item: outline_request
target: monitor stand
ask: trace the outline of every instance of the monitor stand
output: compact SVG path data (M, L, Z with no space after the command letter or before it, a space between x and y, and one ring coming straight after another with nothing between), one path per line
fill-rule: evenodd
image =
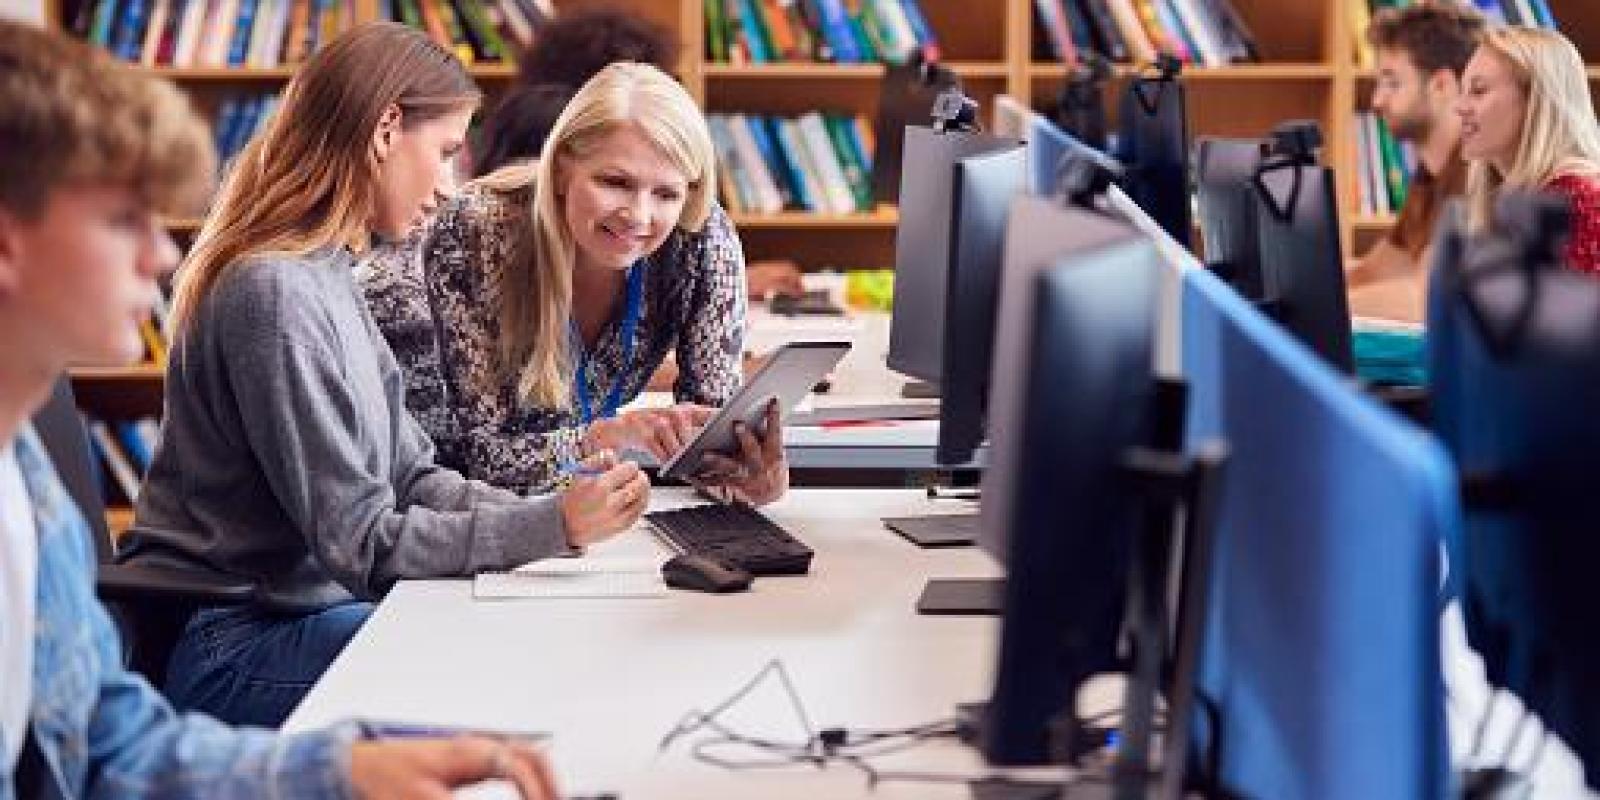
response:
M976 544L979 514L965 514L935 515L900 517L889 517L882 520L889 529L922 548L933 548L967 546Z
M904 398L915 399L936 399L940 398L939 387L937 383L918 380L911 380L901 385L900 396Z
M928 581L916 605L917 613L926 615L987 616L998 616L1002 612L1005 590L1005 582L1003 578L983 579L933 579Z

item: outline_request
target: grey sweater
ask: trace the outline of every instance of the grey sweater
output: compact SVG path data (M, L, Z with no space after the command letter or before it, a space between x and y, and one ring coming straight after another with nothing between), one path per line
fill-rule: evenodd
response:
M303 258L281 257L248 259L225 270L171 350L160 439L120 559L196 566L256 581L263 606L284 611L311 611L357 598L379 598L397 579L466 576L482 570L503 569L563 550L567 541L555 497L519 497L434 465L433 446L405 407L403 375L354 286L350 251L330 248Z

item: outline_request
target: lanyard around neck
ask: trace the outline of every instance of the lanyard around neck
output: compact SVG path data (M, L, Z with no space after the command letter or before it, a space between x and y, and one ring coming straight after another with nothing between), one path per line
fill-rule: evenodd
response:
M622 395L633 357L636 329L642 310L643 300L642 296L643 268L637 263L629 268L626 283L625 306L619 332L622 351L622 359L598 418L609 418L615 416L621 404ZM586 376L589 372L589 353L583 344L581 335L576 332L576 324L574 320L574 337L581 353L574 381L578 395L580 420L582 424L587 425L595 420Z

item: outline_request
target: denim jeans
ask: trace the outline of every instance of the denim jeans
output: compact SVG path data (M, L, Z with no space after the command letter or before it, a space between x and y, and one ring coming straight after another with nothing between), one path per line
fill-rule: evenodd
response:
M248 607L224 607L200 610L191 619L177 643L168 666L165 693L178 709L205 712L231 724L279 727L374 610L371 603L353 602L302 615L270 612Z

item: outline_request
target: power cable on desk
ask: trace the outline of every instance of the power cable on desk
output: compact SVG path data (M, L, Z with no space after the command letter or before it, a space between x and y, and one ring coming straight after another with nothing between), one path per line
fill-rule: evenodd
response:
M718 735L696 743L690 752L698 761L733 771L780 768L808 764L820 769L834 763L846 764L863 772L871 789L884 782L1004 783L1006 778L993 774L965 775L911 771L883 771L871 765L867 760L907 750L937 738L957 738L965 727L954 717L899 729L855 730L839 727L815 728L781 660L772 660L728 698L707 711L690 711L663 738L658 748L664 751L681 737L706 729ZM777 677L807 737L803 742L785 741L745 735L718 721L718 717L734 707L773 673ZM729 746L747 747L766 753L767 758L737 760L712 751Z

